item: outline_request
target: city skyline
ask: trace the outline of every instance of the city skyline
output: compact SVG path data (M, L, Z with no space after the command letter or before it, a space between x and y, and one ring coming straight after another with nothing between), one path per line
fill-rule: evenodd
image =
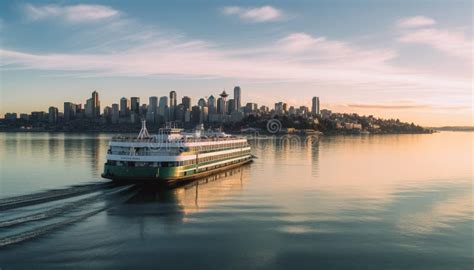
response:
M243 106L242 101L242 90L240 86L234 86L232 97L223 90L216 99L213 94L197 99L193 104L191 96L184 96L180 99L179 95L175 90L170 91L168 96L151 96L145 101L141 102L139 97L134 96L128 97L122 97L116 102L101 107L100 97L97 90L92 91L90 98L86 99L84 103L76 103L64 100L62 109L52 105L46 110L40 110L28 112L6 112L3 119L9 121L16 120L31 121L47 121L51 123L66 122L78 119L102 120L112 124L125 123L123 122L137 123L140 119L162 124L166 122L197 123L239 122L251 114L265 114L294 116L298 115L311 117L320 115L320 108L319 97L312 97L312 108L302 105L294 106L282 101L277 102L272 106L260 105L250 101Z
M84 103L82 98L96 88L102 95L104 104L116 103L117 98L134 96L147 103L150 96L167 96L172 89L196 102L207 93L217 95L224 90L231 93L234 85L240 85L246 92L243 104L249 101L272 107L275 102L284 100L290 105L312 107L311 97L317 96L324 100L324 108L334 111L399 119L427 126L460 125L472 125L472 6L470 1L459 1L448 5L441 1L414 3L399 2L381 3L365 1L364 10L358 9L356 4L344 2L340 5L330 6L324 1L294 5L287 2L244 2L228 5L218 2L193 3L185 1L178 3L148 3L144 5L132 5L125 1L68 2L46 1L24 2L4 1L0 4L1 62L1 115L10 112L46 111L51 105L61 108L63 101L68 100L74 103ZM365 9L373 10L369 15Z

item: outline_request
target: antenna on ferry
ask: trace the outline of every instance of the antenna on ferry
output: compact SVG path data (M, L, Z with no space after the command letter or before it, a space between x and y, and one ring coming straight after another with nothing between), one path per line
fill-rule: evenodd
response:
M150 136L147 130L146 125L146 120L142 120L141 123L142 121L142 127L140 132L137 138L138 139L149 138Z

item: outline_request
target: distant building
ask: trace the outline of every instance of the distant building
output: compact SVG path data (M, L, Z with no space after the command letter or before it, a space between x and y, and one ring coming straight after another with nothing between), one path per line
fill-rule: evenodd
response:
M223 109L224 107L222 98L218 98L217 100L216 113L219 114L223 114Z
M215 98L212 94L208 99L207 104L208 104L209 114L215 114L217 111L216 99Z
M200 98L198 101L197 105L201 107L207 106L207 102L206 101L204 98Z
M85 117L90 119L94 118L94 105L93 98L88 98L85 105Z
M111 121L114 125L115 124L119 122L120 113L119 115L119 104L113 103L111 109Z
M103 113L103 117L107 119L110 119L111 115L111 108L110 106L106 106L104 109Z
M129 100L125 97L122 97L120 100L120 117L125 117L129 115L130 109L130 104Z
M204 123L208 122L208 117L209 113L208 112L208 108L207 106L203 106L202 108L201 106L200 122L200 123Z
M58 121L58 108L51 106L48 110L48 119L49 123L57 123Z
M234 111L236 111L235 108L235 103L234 99L229 99L227 102L226 109L227 107L227 112L225 113L230 114Z
M17 114L15 113L7 113L4 115L4 119L8 121L13 121L17 120Z
M175 119L176 117L175 121L183 122L185 117L185 108L183 104L179 104L176 108L175 113Z
M29 115L25 113L21 113L20 115L20 119L24 121L29 121Z
M240 111L242 105L241 104L241 90L240 86L235 86L234 89L234 110L236 111Z
M284 113L284 106L283 102L277 102L279 103L275 103L274 109L276 114L281 115Z
M171 91L169 95L170 100L169 111L169 121L174 121L175 119L175 111L177 104L177 95L175 91Z
M319 97L313 97L312 100L312 111L311 111L313 115L319 115L320 113L320 106Z
M184 107L184 110L191 110L191 103L192 101L190 97L186 96L185 95L182 99L182 103Z
M64 116L64 121L67 121L65 122L72 120L76 118L76 110L77 106L74 104L70 102L64 102L64 106L63 110Z
M136 113L138 115L140 112L140 98L138 97L131 97L130 102L130 111Z
M90 118L99 118L100 116L100 112L101 112L100 108L100 104L99 95L97 91L93 91L92 94L92 105L91 103L92 109L92 117Z
M147 116L146 115L148 108L147 104L143 104L140 106L139 115L143 116Z
M168 97L166 96L162 96L159 101L158 114L161 122L162 121L169 121L169 114L168 101Z
M153 123L155 123L157 119L156 119L158 112L158 98L155 96L151 96L153 97L149 97L149 103L146 116L147 121L149 121Z
M201 107L197 106L193 106L191 112L191 122L195 124L202 123L201 116Z
M184 110L184 121L185 123L189 123L191 120L191 112L190 110L186 110L185 112Z
M219 113L224 114L226 114L227 110L226 109L226 100L228 96L228 95L225 91L225 90L218 96L220 96L221 102L221 112Z
M31 112L31 120L36 122L37 121L45 121L46 119L45 120L45 115L46 113L42 111L34 111L36 112Z
M330 110L324 109L320 111L322 119L330 119L332 112Z

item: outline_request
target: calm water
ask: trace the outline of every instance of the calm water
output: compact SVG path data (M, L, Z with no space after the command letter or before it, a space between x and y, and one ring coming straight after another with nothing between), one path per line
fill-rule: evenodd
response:
M20 217L47 213L46 218L0 228L0 245L3 238L4 246L0 248L0 269L132 269L137 265L143 268L218 269L473 269L473 145L474 133L445 133L428 135L363 136L325 137L318 142L267 140L252 142L257 160L248 166L173 189L160 189L149 187L113 187L60 201L1 211L0 223ZM99 182L109 135L15 134L0 134L1 175L0 184L0 197L8 197L79 184ZM9 246L5 241L13 236L26 236L24 241ZM71 221L65 226L54 226L62 222Z

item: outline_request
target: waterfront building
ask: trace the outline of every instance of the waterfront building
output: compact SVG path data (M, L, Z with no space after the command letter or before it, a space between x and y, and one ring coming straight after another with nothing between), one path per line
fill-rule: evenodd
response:
M120 117L125 117L129 115L130 108L130 104L129 100L125 97L122 97L120 100Z
M241 107L241 90L240 86L235 86L234 89L234 103L235 111L240 111Z
M130 107L130 111L135 113L138 114L140 113L140 98L138 97L131 97L130 102L131 103Z
M4 119L10 121L15 121L17 118L17 113L7 113L4 115Z
M58 119L58 108L51 106L50 108L49 106L48 113L48 119L49 123L57 123Z
M35 112L31 112L31 120L34 121L38 121L36 122L43 121L45 120L45 114L47 114L43 111L33 111Z
M28 121L29 121L29 115L25 113L21 113L19 118L21 119L19 120Z
M320 106L319 97L313 97L312 100L312 111L311 111L313 115L319 115L320 113Z

